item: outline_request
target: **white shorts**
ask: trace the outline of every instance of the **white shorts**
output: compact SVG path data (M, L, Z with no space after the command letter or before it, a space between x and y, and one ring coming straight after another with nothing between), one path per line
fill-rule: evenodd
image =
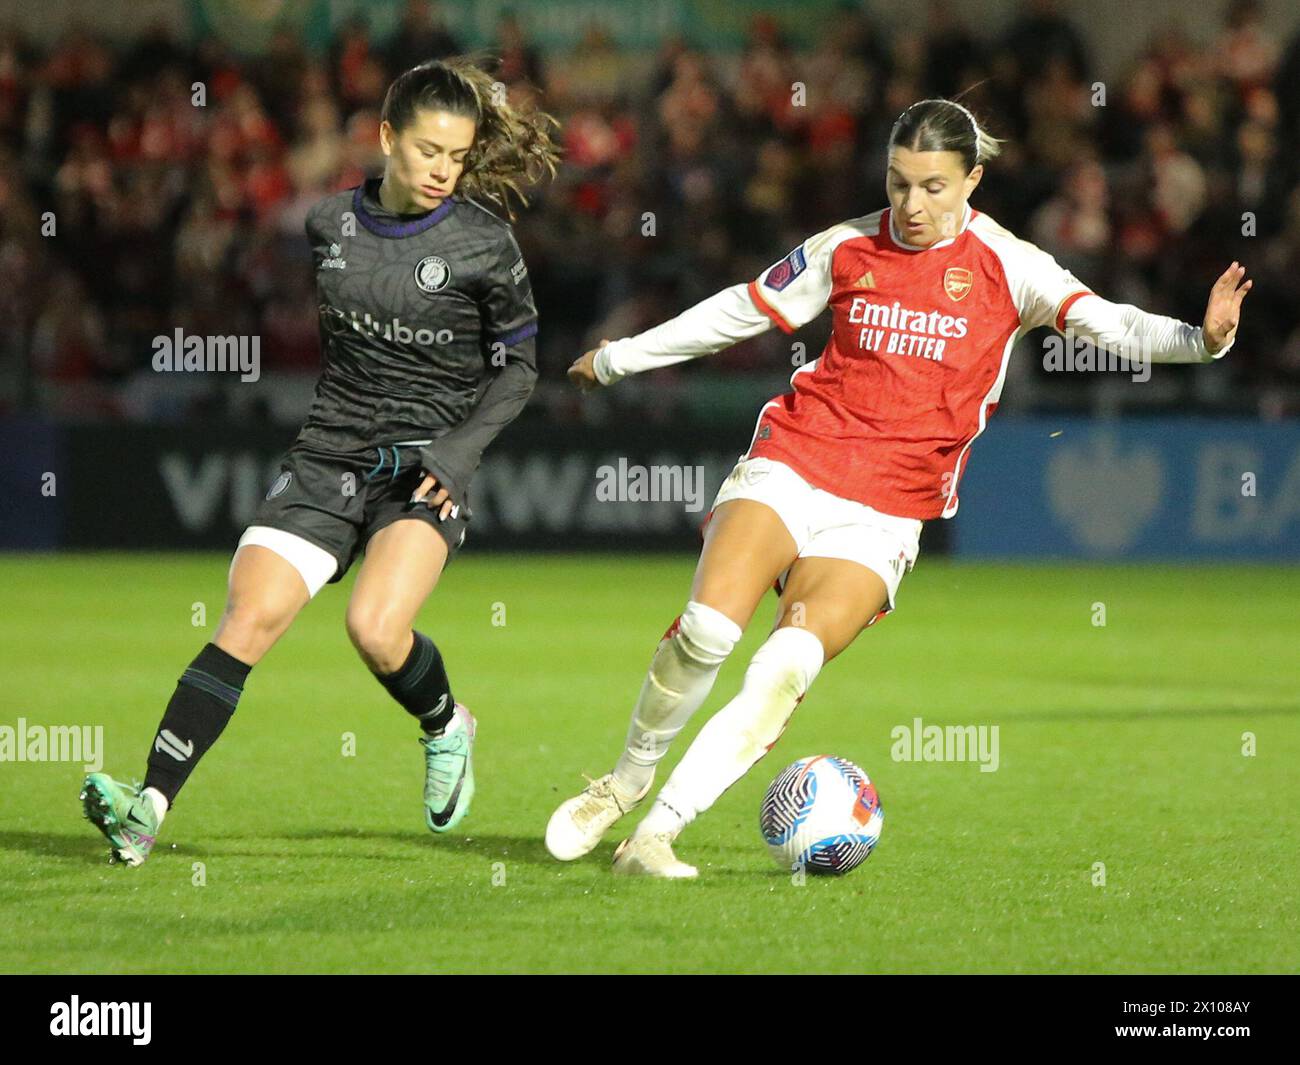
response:
M820 557L842 559L861 564L880 576L888 591L888 604L873 621L894 609L897 590L904 574L912 569L918 553L922 521L885 514L865 505L813 487L788 465L765 457L742 459L724 481L714 501L713 508L733 499L748 499L768 505L779 515L797 545L797 557ZM784 587L788 569L777 580L778 591Z

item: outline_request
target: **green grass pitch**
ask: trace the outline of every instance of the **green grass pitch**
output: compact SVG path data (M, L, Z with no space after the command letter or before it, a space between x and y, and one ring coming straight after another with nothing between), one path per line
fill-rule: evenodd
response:
M546 855L541 834L554 805L613 764L651 650L686 599L693 557L470 556L451 567L420 620L443 650L458 695L480 718L475 808L456 834L436 838L422 825L422 755L412 723L361 666L342 627L347 581L325 590L251 676L238 712L169 815L153 857L139 870L106 865L107 846L79 812L80 764L0 762L0 970L8 972L462 972L466 971L1127 972L1296 971L1299 966L1300 813L1300 570L1284 567L1217 567L976 565L924 559L902 585L899 610L824 670L775 750L682 835L677 852L702 870L696 883L615 880L607 869L619 831L586 860L560 865ZM106 772L138 779L157 721L182 669L212 633L223 604L228 555L0 557L3 724L103 724ZM757 830L757 805L772 776L792 759L834 752L864 765L879 788L887 820L876 854L849 877L795 882L769 859ZM999 768L985 774L976 763L893 761L891 730L918 717L926 724L999 725ZM769 596L703 709L668 757L673 765L702 721L731 696L774 611ZM206 606L206 627L195 626L195 603Z

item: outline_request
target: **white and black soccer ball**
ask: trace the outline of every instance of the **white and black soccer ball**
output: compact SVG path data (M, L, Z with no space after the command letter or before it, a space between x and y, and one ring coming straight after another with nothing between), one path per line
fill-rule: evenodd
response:
M773 858L787 872L802 869L815 874L845 874L859 865L873 852L883 828L884 813L875 788L865 772L854 763L833 756L821 755L799 759L780 773L767 790L760 809L760 830Z

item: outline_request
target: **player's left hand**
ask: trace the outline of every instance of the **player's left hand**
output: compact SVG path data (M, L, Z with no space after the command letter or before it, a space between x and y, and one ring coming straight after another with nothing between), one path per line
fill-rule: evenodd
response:
M456 506L447 489L439 485L436 477L423 470L424 478L411 497L411 502L423 502L432 508L439 508L439 520L445 520ZM430 499L427 494L437 487L436 493Z
M1242 300L1254 283L1251 279L1238 287L1245 274L1245 267L1235 261L1217 280L1211 290L1203 325L1203 337L1207 350L1214 355L1233 340L1239 321Z

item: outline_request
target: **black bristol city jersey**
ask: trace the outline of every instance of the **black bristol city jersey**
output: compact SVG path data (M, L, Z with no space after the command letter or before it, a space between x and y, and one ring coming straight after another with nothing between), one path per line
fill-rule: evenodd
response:
M371 178L356 188L330 196L311 209L306 222L316 275L323 368L299 442L326 453L350 453L392 444L425 444L429 469L454 492L464 489L488 443L524 406L535 382L537 316L526 268L510 225L472 200L452 195L430 213L400 216L383 208L378 199L379 178Z

